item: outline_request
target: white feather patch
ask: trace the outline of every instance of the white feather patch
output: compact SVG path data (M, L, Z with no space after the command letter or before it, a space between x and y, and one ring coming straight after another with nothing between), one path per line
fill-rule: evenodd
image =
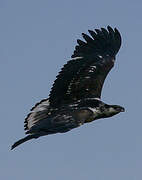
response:
M104 58L100 55L98 55L99 58Z
M90 66L90 68L89 73L93 73L95 71L96 67L97 66Z
M48 99L44 101L40 101L42 102L40 103L36 106L35 105L35 109L34 107L31 112L36 112L40 111L47 110L47 109L49 106L49 100Z
M82 59L84 57L76 57L74 58L70 59L72 60Z
M28 116L26 120L27 126L28 130L29 129L38 122L43 120L43 119L47 118L49 114L48 109L49 111L49 101L50 100L46 99L42 101L38 104L38 102L33 109L32 109L30 114Z

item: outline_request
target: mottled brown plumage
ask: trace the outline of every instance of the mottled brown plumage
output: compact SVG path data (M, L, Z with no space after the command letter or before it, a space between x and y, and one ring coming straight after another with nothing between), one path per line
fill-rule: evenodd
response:
M105 79L107 75L114 65L116 55L120 48L121 44L121 38L120 34L116 28L113 30L109 25L106 29L102 28L99 30L95 28L95 31L89 30L91 37L83 33L82 34L85 42L81 40L77 40L78 45L75 48L75 50L72 56L72 59L65 64L54 83L49 95L49 99L45 99L38 103L33 107L25 120L25 125L26 134L30 134L29 135L21 139L12 145L12 149L21 144L31 139L46 135L58 133L63 133L69 131L74 128L78 127L86 123L91 122L97 119L110 117L114 115L124 111L123 107L116 105L109 105L104 103L100 100L101 96L102 89Z

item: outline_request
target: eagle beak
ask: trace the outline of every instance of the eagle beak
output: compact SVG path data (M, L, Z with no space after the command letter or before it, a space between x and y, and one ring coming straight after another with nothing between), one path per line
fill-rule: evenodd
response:
M125 112L125 108L121 108L121 112Z

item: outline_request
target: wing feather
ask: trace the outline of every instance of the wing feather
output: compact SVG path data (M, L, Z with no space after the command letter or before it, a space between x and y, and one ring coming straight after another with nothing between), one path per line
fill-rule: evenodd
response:
M47 99L45 99L41 101L34 106L31 110L31 111L26 118L24 124L25 122L24 128L25 126L25 130L28 130L40 121L47 119L50 113L49 108L50 107L49 100Z
M91 37L83 33L82 35L86 42L81 40L77 40L78 45L75 48L72 58L62 69L54 83L49 96L50 105L53 107L57 107L63 104L67 104L72 103L83 98L91 97L95 97L100 98L103 85L105 79L107 75L113 66L114 65L115 57L120 48L121 44L121 36L119 32L115 27L114 31L109 25L107 29L101 28L100 30L95 28L95 31L88 30Z

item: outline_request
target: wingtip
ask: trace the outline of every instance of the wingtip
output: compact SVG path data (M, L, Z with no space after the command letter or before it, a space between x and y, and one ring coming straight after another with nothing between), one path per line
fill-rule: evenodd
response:
M120 34L119 30L115 27L114 30L116 33Z
M109 25L107 27L108 30L113 28Z
M108 25L107 27L108 31L111 31L116 32L120 34L117 28L115 27L116 28L112 28L112 27ZM102 27L101 29L103 29Z
M91 36L88 35L84 33L82 33L82 36L85 41L79 41L77 46L75 48L74 52L72 56L72 58L80 56L87 56L89 53L89 57L92 52L93 56L95 52L101 54L101 53L106 54L110 53L110 56L115 56L119 50L121 45L121 35L119 31L118 31L116 27L114 28L113 28L109 25L105 27L107 28L94 29L94 31L93 31L89 29L88 31Z

